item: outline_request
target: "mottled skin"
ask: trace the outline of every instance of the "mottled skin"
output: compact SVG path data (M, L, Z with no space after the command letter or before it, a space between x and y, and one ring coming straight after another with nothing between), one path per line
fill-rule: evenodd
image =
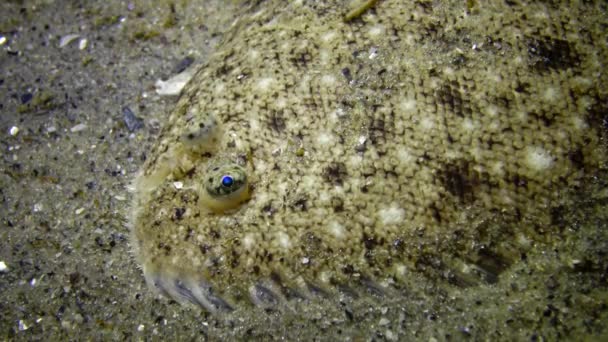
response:
M248 302L274 307L290 298L314 296L316 292L339 293L383 292L399 286L403 279L418 273L460 286L497 282L502 271L517 261L533 244L548 242L538 231L554 231L553 212L571 204L574 188L605 163L606 151L602 143L603 131L596 110L606 95L606 75L598 72L606 58L606 47L590 49L600 31L591 19L585 24L573 22L593 8L563 11L547 5L487 4L466 8L466 2L439 3L381 0L360 17L345 21L343 16L351 11L346 0L325 4L315 1L267 1L249 9L232 28L217 51L188 84L135 183L133 234L136 255L151 286L180 301L194 303L212 311L228 310ZM232 163L246 169L248 196L224 211L211 210L201 199L209 167Z

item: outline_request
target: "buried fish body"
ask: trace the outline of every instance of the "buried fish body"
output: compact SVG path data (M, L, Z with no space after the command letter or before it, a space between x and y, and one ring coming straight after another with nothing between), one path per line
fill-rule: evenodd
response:
M213 312L228 311L250 302L263 308L317 293L387 291L415 272L459 287L498 282L500 273L517 261L533 243L539 242L538 227L551 230L551 208L567 206L575 201L572 189L606 162L602 128L594 125L592 109L605 92L606 75L598 75L597 55L590 52L594 30L578 37L576 32L561 33L572 12L525 21L524 7L455 9L461 2L431 8L422 4L388 0L379 2L356 18L343 19L349 11L342 0L334 3L266 1L248 9L227 34L221 45L185 88L148 159L135 180L132 225L134 250L149 286L183 303L192 303Z

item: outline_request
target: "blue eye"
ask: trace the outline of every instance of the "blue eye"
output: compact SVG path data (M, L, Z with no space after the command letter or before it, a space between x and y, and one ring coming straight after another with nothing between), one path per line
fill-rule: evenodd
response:
M249 187L246 170L242 167L234 163L223 163L219 165L213 163L208 166L206 175L203 179L202 190L201 196L199 200L202 205L217 213L236 208L242 203L249 199Z
M247 188L247 178L246 171L241 167L235 164L226 164L222 165L211 165L208 169L204 186L211 197L216 198L222 198L243 190L243 188Z
M234 180L232 176L228 175L224 175L221 180L223 186L228 187L232 186L234 184Z

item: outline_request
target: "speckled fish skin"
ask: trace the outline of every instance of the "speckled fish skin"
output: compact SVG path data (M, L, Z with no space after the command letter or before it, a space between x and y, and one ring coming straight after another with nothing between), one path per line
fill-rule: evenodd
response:
M251 303L261 306L277 305L294 297L312 297L317 292L337 293L346 289L361 293L374 289L380 292L399 287L403 281L422 275L457 286L468 286L499 281L500 272L519 260L521 255L535 243L544 243L537 230L554 231L551 210L572 204L574 188L605 163L604 133L595 111L606 94L606 74L599 72L606 57L606 46L591 48L601 37L600 19L577 24L576 18L597 16L591 5L565 11L546 5L497 2L466 7L466 2L417 2L384 0L349 22L342 20L349 9L349 2L266 1L252 7L236 22L217 51L188 84L135 182L132 218L134 251L150 286L182 303L192 303L211 311L226 311ZM247 173L248 193L231 209L217 212L202 205L205 178L214 165L237 164Z

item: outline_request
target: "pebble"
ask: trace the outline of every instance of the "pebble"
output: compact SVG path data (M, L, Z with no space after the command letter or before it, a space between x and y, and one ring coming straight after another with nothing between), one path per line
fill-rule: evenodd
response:
M7 38L5 36L1 35L0 36L0 46L5 44L7 42Z
M69 130L74 133L77 132L83 131L87 127L86 124L81 123L74 126Z
M129 107L123 107L122 112L124 121L130 133L136 130L144 127L144 125L143 120L137 117L132 111Z
M378 48L374 47L373 47L369 49L369 54L368 58L371 59L375 59L378 55Z
M33 94L28 92L21 95L20 98L22 104L26 104L30 102L32 100L33 96Z
M0 261L0 273L4 273L8 271L8 268L5 262L4 261Z
M194 73L194 68L190 68L183 72L176 75L172 77L166 81L158 80L155 84L157 94L163 96L179 95L181 91L186 84L192 77Z
M189 67L191 66L194 61L194 58L190 56L188 56L181 60L177 65L174 71L174 73L178 74L184 71Z
M81 37L77 34L69 34L65 36L64 36L60 39L59 46L61 48L65 47L73 41Z
M82 50L86 49L86 48L88 44L88 40L85 38L84 38L79 41L79 49Z
M12 126L9 131L10 135L12 136L16 136L19 132L19 128L15 126Z

